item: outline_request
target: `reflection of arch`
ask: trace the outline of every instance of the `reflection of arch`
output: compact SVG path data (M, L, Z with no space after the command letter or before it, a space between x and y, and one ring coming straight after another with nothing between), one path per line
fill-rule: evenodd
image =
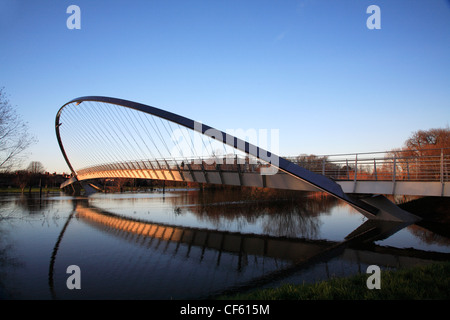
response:
M56 293L54 289L54 277L53 279L54 271L54 267L60 243L69 224L75 212L75 210L73 210L70 214L65 223L60 233L53 249L50 261L48 279L49 288L53 299L56 299Z
M282 238L220 231L190 227L182 227L148 222L124 217L94 208L77 205L76 210L76 216L93 225L105 231L110 231L115 230L115 235L127 237L125 236L132 234L144 238L154 239L200 247L204 249L212 249L221 252L227 252L240 255L254 255L290 261L294 263L315 255L319 252L335 244L335 242L320 240L311 240Z
M61 242L71 220L74 216L105 232L112 233L116 236L130 241L134 244L148 248L146 240L157 239L163 248L163 243L179 241L181 243L184 235L185 245L195 246L199 249L205 248L228 253L239 257L238 270L247 263L246 254L261 255L291 262L282 269L253 279L236 287L229 288L227 292L255 287L271 282L275 279L282 279L314 264L319 261L326 261L344 252L344 257L363 264L376 264L382 266L387 262L394 261L397 265L386 265L390 267L395 267L424 262L428 259L435 259L437 254L430 254L414 250L393 249L381 247L371 244L362 250L360 246L367 241L372 242L388 236L404 225L379 221L369 220L349 236L347 241L341 242L296 240L282 237L274 237L258 236L193 228L186 228L177 226L158 224L133 219L93 208L89 208L88 203L75 201L73 210L63 227L52 252L49 270L49 285L52 297L56 298L53 282L54 265ZM448 254L441 254L439 259L448 259ZM298 254L297 250L302 250L303 255ZM409 259L398 259L399 255ZM418 253L420 260L413 257ZM358 244L355 248L351 249L353 244ZM217 264L221 262L219 257Z
M167 248L167 243L174 242L197 247L203 251L209 249L234 254L239 257L236 269L241 270L244 261L249 262L245 257L254 255L291 262L282 268L254 278L247 282L235 286L231 286L219 294L238 292L246 289L253 288L282 279L310 267L319 262L326 262L342 254L346 258L357 261L361 264L376 264L381 266L394 267L406 266L426 262L427 258L433 259L436 255L424 253L419 250L412 250L392 249L374 246L373 242L386 238L403 228L407 224L382 221L369 220L346 237L346 241L340 242L297 239L281 237L262 236L229 232L152 223L122 216L95 208L78 205L76 211L78 217L92 225L106 232L113 232L115 236L121 237L139 245L146 246L145 238L158 240L158 244ZM408 257L400 260L398 256ZM220 264L220 255L216 265ZM420 258L415 258L414 254L418 254ZM388 265L394 260L395 265Z

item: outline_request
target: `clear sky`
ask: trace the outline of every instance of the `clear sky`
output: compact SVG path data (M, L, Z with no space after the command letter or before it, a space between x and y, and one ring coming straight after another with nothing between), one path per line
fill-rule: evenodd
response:
M325 154L382 151L400 147L415 130L448 127L450 118L450 1L444 0L182 0L111 1L95 0L0 0L0 82L39 142L30 149L30 161L41 161L48 171L68 171L58 146L54 128L55 115L61 106L73 98L90 95L103 95L131 100L169 110L225 131L229 129L279 129L279 155ZM81 29L68 30L66 22L70 15L65 11L72 4L81 8ZM380 29L369 29L365 23L372 14L365 12L370 5L377 5L381 11Z

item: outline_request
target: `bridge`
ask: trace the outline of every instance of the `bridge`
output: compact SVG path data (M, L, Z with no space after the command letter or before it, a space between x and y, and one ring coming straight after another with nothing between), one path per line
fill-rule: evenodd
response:
M447 169L450 162L450 149L347 155L282 157L237 137L201 123L164 110L131 101L107 97L91 96L73 99L60 108L55 119L56 137L65 160L73 176L62 184L60 188L76 190L81 187L88 193L95 191L97 179L122 178L148 179L197 183L325 192L349 204L370 219L413 222L420 218L399 208L384 196L393 195L450 196L450 191L447 186L449 178ZM260 137L260 143L267 144L267 137ZM277 141L271 141L275 148Z

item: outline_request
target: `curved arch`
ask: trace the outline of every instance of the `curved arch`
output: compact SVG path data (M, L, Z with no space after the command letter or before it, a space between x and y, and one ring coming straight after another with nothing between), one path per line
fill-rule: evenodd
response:
M342 187L332 180L322 175L314 173L295 164L266 150L212 127L171 112L143 104L127 100L109 97L99 96L86 96L73 99L62 106L56 115L55 124L57 139L64 158L72 173L76 178L76 173L71 164L68 158L61 138L59 129L61 112L68 105L74 103L78 105L85 101L102 102L136 110L142 112L167 120L197 132L226 144L240 151L264 161L292 176L310 185L316 189L332 195L350 204L366 216L373 217L380 211L375 207L352 197L343 192Z

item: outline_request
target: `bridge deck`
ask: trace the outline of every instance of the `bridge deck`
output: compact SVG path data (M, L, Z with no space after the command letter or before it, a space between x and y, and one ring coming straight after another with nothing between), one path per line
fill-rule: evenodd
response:
M179 166L165 169L147 169L142 166L138 169L129 164L126 169L119 166L114 170L109 166L101 166L80 170L77 176L79 181L107 178L126 178L194 182L210 184L241 186L308 191L319 191L321 190L280 170L274 175L260 175L259 166L247 164L224 167L213 165L199 167L185 165L183 171ZM333 181L340 185L346 194L373 194L396 195L427 196L450 196L450 188L447 181L423 181L410 179L406 180L395 179L387 180L366 180L363 175L361 180L357 179L347 180L345 176ZM60 186L63 188L77 180L73 178Z

